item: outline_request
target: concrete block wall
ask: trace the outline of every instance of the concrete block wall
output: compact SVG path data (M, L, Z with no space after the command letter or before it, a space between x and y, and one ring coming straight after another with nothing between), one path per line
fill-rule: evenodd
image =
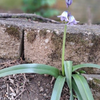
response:
M1 23L0 30L0 45L1 43L0 50L0 58L18 58L22 56L21 54L24 54L25 60L29 62L36 63L46 64L54 66L60 69L61 69L61 63L62 43L64 27L64 24L60 24L44 23L34 23L26 21L28 20L21 21L23 22L18 22L18 20L11 21L7 20L3 20L1 21L0 22ZM91 63L100 64L100 26L98 25L90 25L92 26L86 25L76 25L72 26L68 26L67 28L67 31L65 55L65 60L72 60L74 64L89 63ZM87 73L100 73L100 70L98 69L89 69L89 70L86 68ZM24 51L22 51L22 46L24 47ZM22 30L24 30L24 36L22 31Z

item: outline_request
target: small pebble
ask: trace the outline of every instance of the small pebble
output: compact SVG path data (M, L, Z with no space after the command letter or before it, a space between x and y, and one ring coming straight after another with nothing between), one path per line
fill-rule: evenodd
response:
M38 81L38 86L40 86L40 81Z
M47 93L43 94L46 98L46 94Z
M43 92L44 91L43 87L40 87L40 92Z
M38 100L37 96L34 100Z

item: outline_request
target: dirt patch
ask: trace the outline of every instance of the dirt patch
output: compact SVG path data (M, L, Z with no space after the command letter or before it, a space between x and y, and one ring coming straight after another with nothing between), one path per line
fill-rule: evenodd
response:
M1 78L0 79L0 100L50 100L51 95L55 80L56 79L52 79L54 78L48 75L31 74L19 74L17 75L13 75ZM26 63L20 60L9 60L3 61L5 60L0 60L0 69L11 66L16 65L23 63ZM60 100L69 100L69 90L66 84L65 85L63 89L62 94L62 95Z

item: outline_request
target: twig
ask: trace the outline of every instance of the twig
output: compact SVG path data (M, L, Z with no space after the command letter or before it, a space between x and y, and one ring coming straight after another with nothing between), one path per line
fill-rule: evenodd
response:
M24 73L24 80L25 78L23 85L23 90L25 87L25 85L27 81L26 75Z
M0 69L2 69L12 65L13 64L14 64L18 61L16 60L12 60L14 61L9 61L0 63Z
M54 20L47 18L42 17L35 14L19 13L17 14L11 13L0 13L0 18L23 18L32 19L33 21L33 19L45 22L51 22L52 23L59 24L61 23Z
M55 78L53 76L50 82L52 85Z
M15 100L17 100L17 98L27 89L25 89L19 93L15 98Z

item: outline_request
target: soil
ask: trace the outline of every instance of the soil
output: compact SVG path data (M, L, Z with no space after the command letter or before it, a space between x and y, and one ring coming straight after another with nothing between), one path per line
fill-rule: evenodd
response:
M31 74L18 74L16 75L12 75L1 78L0 79L0 100L50 100L51 95L55 80L52 76L47 75ZM21 64L23 63L27 63L21 60L1 60L0 58L0 69L1 69L15 65ZM69 100L69 90L67 86L67 84L65 84L61 95L61 99L59 100Z

